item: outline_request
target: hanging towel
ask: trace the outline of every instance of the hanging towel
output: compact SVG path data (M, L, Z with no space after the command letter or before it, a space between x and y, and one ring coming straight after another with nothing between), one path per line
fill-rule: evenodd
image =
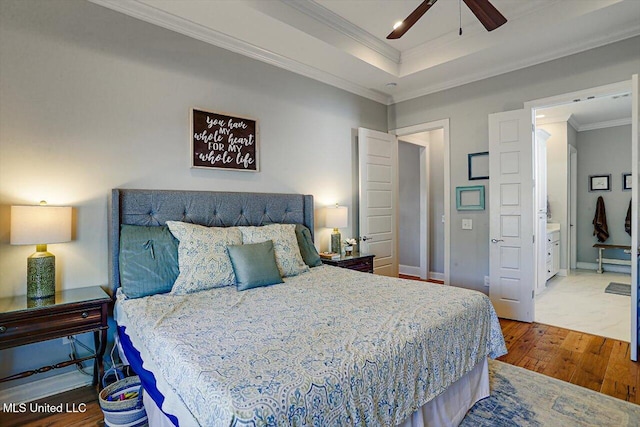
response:
M593 220L594 230L593 235L595 235L600 243L606 241L609 236L608 228L607 225L605 207L603 199L601 195L597 200L595 215Z
M628 209L626 214L625 223L625 230L630 236L631 234L631 219L632 209L631 200L630 200Z

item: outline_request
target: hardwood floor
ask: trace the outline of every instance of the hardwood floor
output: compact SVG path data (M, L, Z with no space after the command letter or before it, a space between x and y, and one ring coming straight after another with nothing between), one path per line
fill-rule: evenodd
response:
M501 325L509 353L498 360L518 366L634 403L640 404L640 363L630 361L630 343L536 323L531 324L501 319Z
M629 360L630 343L536 323L529 324L508 320L500 319L501 325L509 353L499 360L631 402L640 404L640 364ZM86 412L82 413L45 414L39 413L7 414L0 411L0 425L6 427L22 426L29 427L49 426L54 427L69 427L104 426L103 417L99 406L97 392L92 387L85 387L38 401L39 404L64 405L86 403Z

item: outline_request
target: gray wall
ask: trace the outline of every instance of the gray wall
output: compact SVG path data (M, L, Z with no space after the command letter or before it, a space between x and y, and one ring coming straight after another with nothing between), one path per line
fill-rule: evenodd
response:
M0 249L0 297L26 293L26 258L36 249L31 246L9 246L9 205L33 204L44 198L51 204L72 205L75 209L75 238L71 243L48 246L56 256L59 289L107 284L107 201L111 187L308 193L314 195L317 208L335 203L351 207L349 225L342 233L352 237L357 209L352 208L358 189L352 170L357 169L354 131L358 126L387 131L386 106L295 74L189 38L84 1L0 1ZM189 108L195 106L259 119L260 173L191 169L189 158ZM66 348L57 343L38 345L2 352L0 376L64 359ZM330 230L318 227L318 246L327 247ZM1 384L4 389L18 383Z
M607 222L610 238L604 243L630 245L631 237L624 231L624 222L631 197L631 191L622 191L622 173L631 173L631 125L622 126L579 132L577 136L578 165L577 226L577 262L595 263L598 254L593 245L597 240L593 233L592 221L594 216L597 198L602 195L605 203ZM589 192L589 175L611 174L611 191L601 191ZM623 251L606 251L606 258L623 258Z
M389 129L395 129L446 118L450 118L451 180L450 202L453 207L451 218L451 284L484 291L483 278L489 271L489 211L465 212L460 213L455 210L455 186L472 185L467 179L467 153L488 151L488 114L524 108L524 102L593 87L627 80L640 69L640 36L520 70L395 104L388 109ZM473 231L461 230L462 217L473 219ZM483 182L488 190L488 180ZM487 190L486 196L488 202L490 194Z
M430 272L444 274L444 224L442 220L444 213L444 131L442 129L429 132L430 136L429 148L430 162L429 187L429 234L430 238L429 257L430 257L429 266Z
M417 145L401 141L398 142L399 203L399 264L409 266L420 267L420 152L421 147Z

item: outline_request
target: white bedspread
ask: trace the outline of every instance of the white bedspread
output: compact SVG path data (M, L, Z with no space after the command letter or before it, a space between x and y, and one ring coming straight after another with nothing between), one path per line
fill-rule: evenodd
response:
M239 292L233 287L219 288L188 295L157 295L139 299L118 301L117 320L127 331L144 358L151 358L159 368L155 373L159 388L170 387L188 409L197 423L204 426L233 425L333 425L396 425L471 369L485 357L497 357L507 352L500 326L489 299L481 293L458 288L373 275L322 265L298 276L285 279L285 284Z

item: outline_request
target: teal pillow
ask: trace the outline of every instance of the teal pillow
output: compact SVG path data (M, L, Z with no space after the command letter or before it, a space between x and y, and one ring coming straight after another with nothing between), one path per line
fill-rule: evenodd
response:
M228 245L227 249L233 268L236 279L237 290L241 291L253 288L283 283L281 276L276 263L273 242L270 240L261 243L238 245Z
M121 286L123 291L128 298L138 298L150 295L170 292L179 273L178 260L178 242L166 226L145 226L121 225L119 264Z
M300 252L305 264L311 267L322 265L321 259L313 242L310 231L307 227L301 224L296 224L295 232Z

